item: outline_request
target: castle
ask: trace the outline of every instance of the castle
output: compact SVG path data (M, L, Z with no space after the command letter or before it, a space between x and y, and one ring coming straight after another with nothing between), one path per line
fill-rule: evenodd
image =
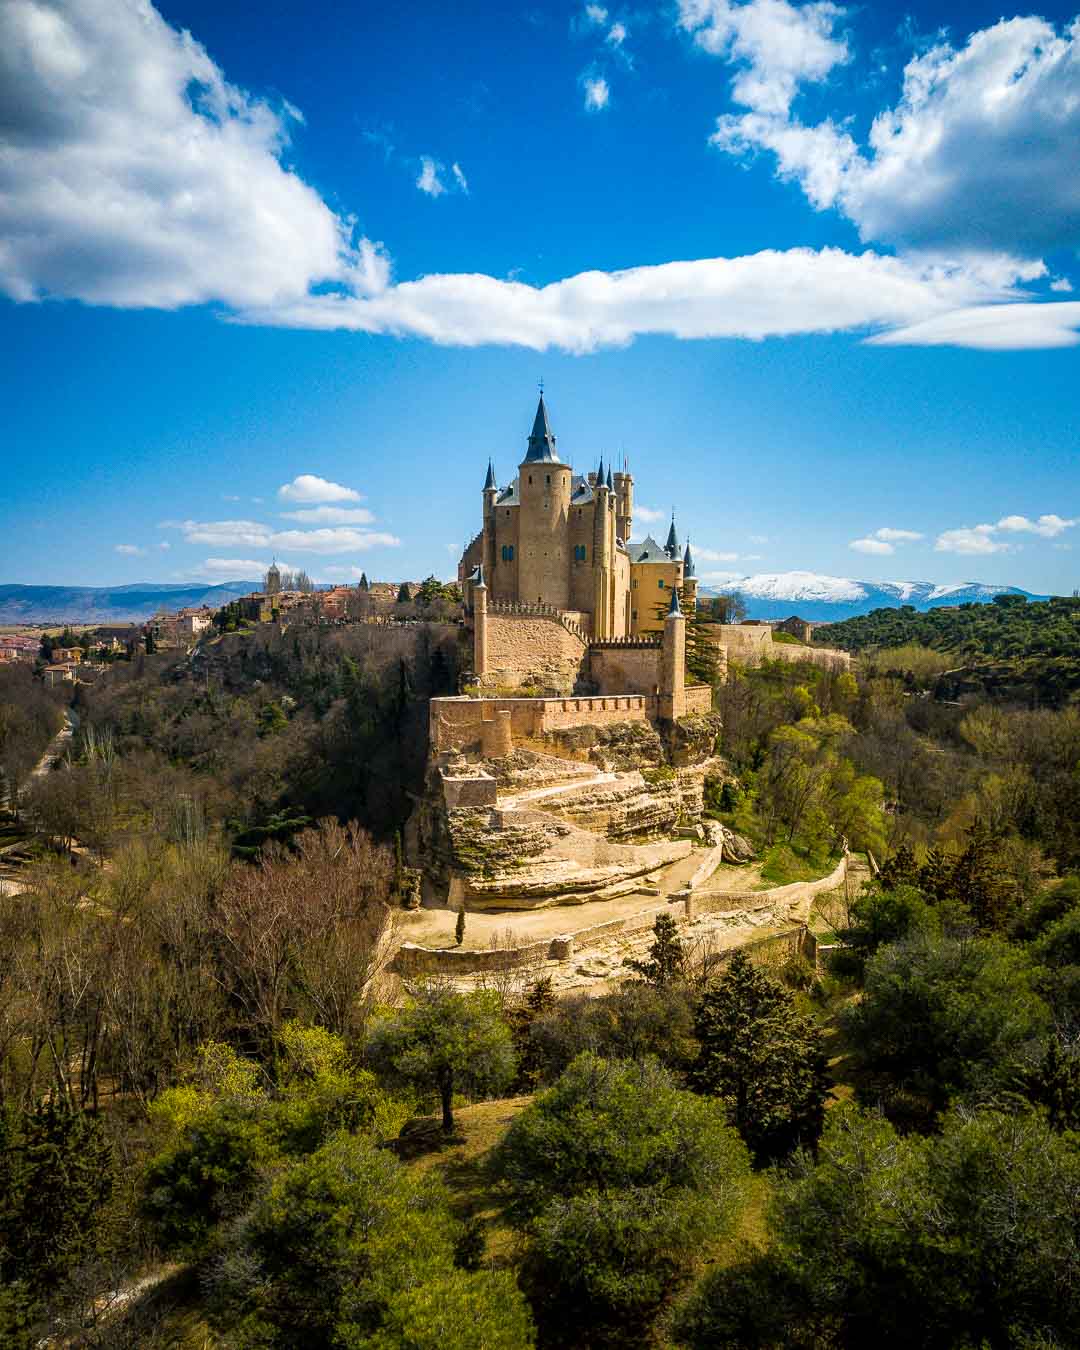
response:
M639 541L632 540L634 479L627 470L612 473L611 463L583 476L560 460L542 392L525 454L511 483L500 489L490 460L482 492L482 527L461 558L458 571L463 592L481 571L489 605L536 605L556 609L593 641L661 633L673 592L678 592L682 608L694 611L697 586L689 541L681 554L674 519L662 548L650 535Z

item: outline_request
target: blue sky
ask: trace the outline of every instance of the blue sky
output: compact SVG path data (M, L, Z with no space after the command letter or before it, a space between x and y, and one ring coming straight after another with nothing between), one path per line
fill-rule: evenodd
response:
M562 455L584 470L602 454L629 457L640 505L663 517L673 504L708 579L799 569L863 579L1011 582L1036 591L1071 591L1078 584L1072 541L1080 535L1080 370L1080 28L1072 9L799 5L783 0L686 0L650 6L536 4L389 7L108 0L8 0L0 16L0 326L6 373L0 582L101 584L252 576L274 556L323 580L449 574L476 525L487 456L505 482L522 456L541 377Z

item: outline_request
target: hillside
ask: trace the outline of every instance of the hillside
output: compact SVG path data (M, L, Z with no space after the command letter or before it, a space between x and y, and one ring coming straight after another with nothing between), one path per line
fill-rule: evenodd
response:
M786 618L794 613L811 622L830 623L868 614L880 608L911 607L920 612L968 603L987 603L1000 594L1016 595L1029 600L1046 600L1046 596L1037 596L1015 587L970 582L942 584L931 582L878 582L862 581L804 571L793 571L784 573L762 573L734 579L722 586L700 587L702 596L737 593L745 602L748 618L765 620Z
M249 580L210 585L203 583L163 584L145 583L113 587L0 585L0 623L69 623L73 624L137 622L149 618L163 607L175 609L206 604L217 609L233 598L260 589L261 581Z

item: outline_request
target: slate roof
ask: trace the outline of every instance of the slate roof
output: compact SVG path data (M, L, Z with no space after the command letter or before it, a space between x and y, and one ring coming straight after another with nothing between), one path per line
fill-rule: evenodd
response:
M532 431L529 438L527 451L524 462L531 463L539 462L554 463L561 463L555 448L555 436L551 431L544 399L541 393Z
M632 562L639 563L649 562L662 563L670 563L671 559L667 553L652 536L648 535L643 541L631 541L626 545Z

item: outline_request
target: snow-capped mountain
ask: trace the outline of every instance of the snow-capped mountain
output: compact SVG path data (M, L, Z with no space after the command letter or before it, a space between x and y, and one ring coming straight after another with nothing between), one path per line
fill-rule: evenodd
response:
M746 605L748 619L781 619L794 613L812 622L836 621L868 613L877 608L911 605L921 611L944 605L987 602L999 594L1021 595L1031 600L1046 599L1015 587L971 582L950 584L905 581L885 582L860 581L803 571L763 573L700 586L699 593L705 595L738 593Z

